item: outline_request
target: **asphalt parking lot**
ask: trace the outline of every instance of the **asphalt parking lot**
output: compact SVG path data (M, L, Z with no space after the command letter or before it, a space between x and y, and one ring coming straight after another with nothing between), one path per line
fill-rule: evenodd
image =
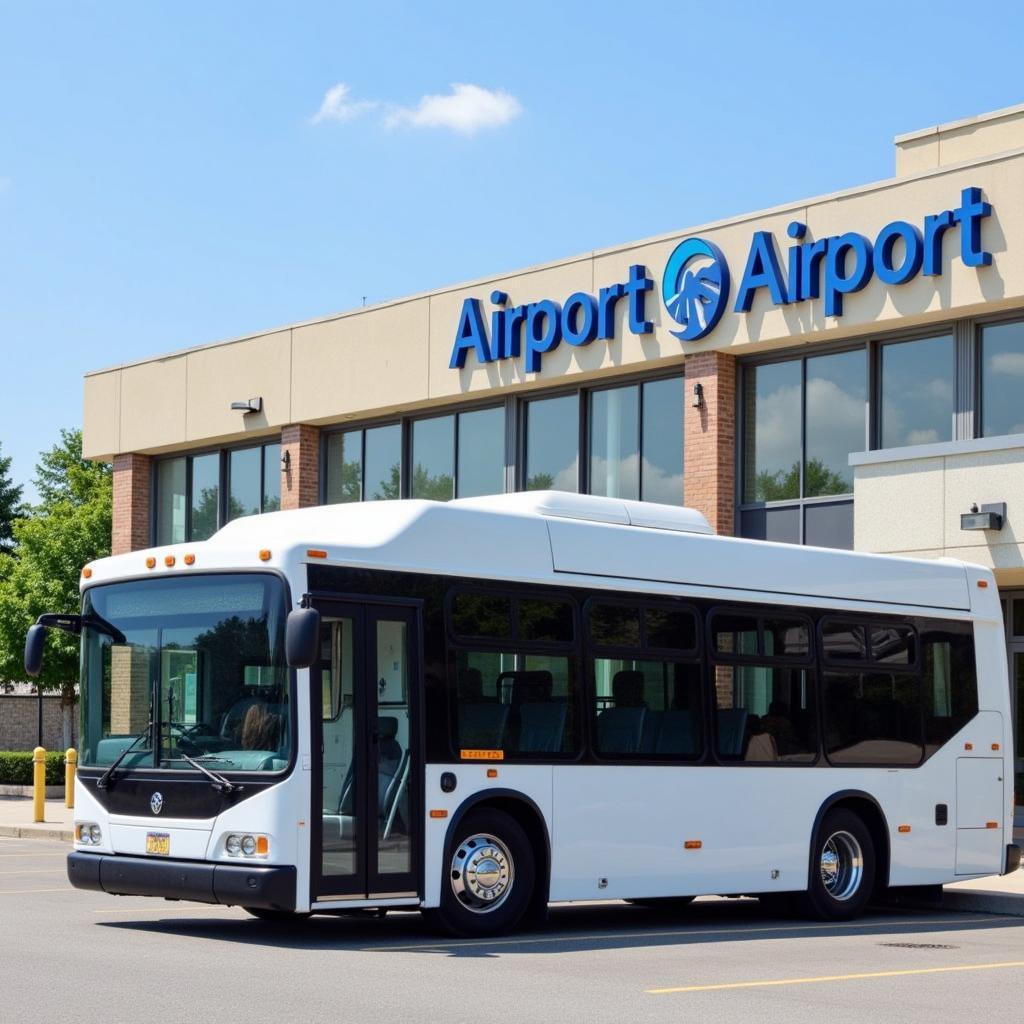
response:
M880 911L853 923L832 925L773 918L752 901L701 900L681 915L666 916L619 903L553 908L546 930L486 941L440 939L428 931L417 913L393 913L382 919L318 917L302 925L281 927L256 921L240 910L75 891L65 881L66 842L0 838L0 916L2 940L0 1021L73 1019L77 1024L197 1021L468 1022L568 1020L594 1022L725 1020L769 1022L923 1021L1001 1018L1016 1005L1024 988L1024 918L936 911Z

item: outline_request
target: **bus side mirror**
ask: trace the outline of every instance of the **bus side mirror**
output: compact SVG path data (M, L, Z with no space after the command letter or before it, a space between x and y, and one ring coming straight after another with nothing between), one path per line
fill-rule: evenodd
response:
M26 673L32 677L37 677L40 673L42 666L46 627L35 623L29 629L27 633L24 654L24 665Z
M287 616L285 642L287 663L290 667L299 669L311 667L319 659L320 614L315 608L299 608L291 611Z

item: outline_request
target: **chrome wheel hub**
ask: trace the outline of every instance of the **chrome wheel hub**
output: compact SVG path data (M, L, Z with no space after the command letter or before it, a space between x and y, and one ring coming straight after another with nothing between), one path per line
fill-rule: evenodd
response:
M461 904L473 912L482 913L493 911L507 899L514 882L514 866L510 852L505 844L494 836L478 834L466 838L457 848L452 858L450 874L452 891Z
M839 902L847 902L859 891L863 876L863 851L856 837L846 831L838 831L829 836L821 848L819 862L821 881L827 893Z

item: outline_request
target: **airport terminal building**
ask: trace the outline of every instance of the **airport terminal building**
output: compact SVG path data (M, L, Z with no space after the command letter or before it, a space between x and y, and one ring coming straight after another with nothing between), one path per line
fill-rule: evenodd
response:
M552 488L691 506L701 511L719 532L772 541L974 561L993 567L1004 597L1011 681L1017 704L1017 758L1024 757L1024 105L897 137L894 178L462 285L89 373L84 384L84 444L86 457L114 462L114 552L206 538L228 519L281 508L397 497L444 499L505 491Z

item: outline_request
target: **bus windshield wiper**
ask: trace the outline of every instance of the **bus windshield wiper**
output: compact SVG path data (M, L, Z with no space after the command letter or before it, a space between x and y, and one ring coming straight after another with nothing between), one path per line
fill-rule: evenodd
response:
M131 742L117 757L98 779L96 784L98 789L106 789L116 770L140 740L149 736L154 723L151 719L144 730L137 734Z
M188 763L207 777L218 791L226 793L241 791L244 787L232 782L222 775L209 769L198 760L193 758L179 750L177 757L166 759L170 761L182 760Z

